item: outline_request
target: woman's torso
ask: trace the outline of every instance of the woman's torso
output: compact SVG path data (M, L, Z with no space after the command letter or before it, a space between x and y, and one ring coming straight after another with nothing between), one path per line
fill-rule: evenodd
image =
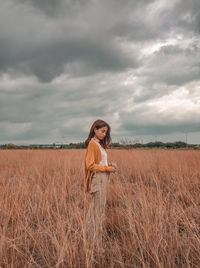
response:
M100 191L104 192L106 191L107 183L109 179L109 175L111 174L104 172L94 172L94 175L93 175L91 184L90 193L95 193L93 192ZM105 165L108 166L107 157L107 153L105 149L99 144L100 140L92 138L93 141L98 145L101 152L101 156L102 158L100 162L101 165Z
M98 145L101 152L102 159L101 159L100 163L101 165L105 165L108 166L107 157L107 153L105 149L100 145L100 141L97 139L92 138L93 141Z

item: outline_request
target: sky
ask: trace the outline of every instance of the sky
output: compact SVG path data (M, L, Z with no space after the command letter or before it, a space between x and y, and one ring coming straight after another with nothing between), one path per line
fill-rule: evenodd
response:
M25 0L0 0L0 144L10 143L21 144L61 143L82 142L87 139L91 125L96 119L102 119L110 125L112 142L119 142L123 139L145 143L155 141L169 142L182 141L189 143L200 144L200 0L155 0Z

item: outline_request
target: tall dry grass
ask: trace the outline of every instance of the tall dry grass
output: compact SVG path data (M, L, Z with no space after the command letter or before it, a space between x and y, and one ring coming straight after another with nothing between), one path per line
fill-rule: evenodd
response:
M164 268L187 267L200 267L200 152L189 150L108 150L108 160L116 162L120 170L118 174L111 174L107 192L106 221L104 227L104 240L106 251L104 255L97 256L97 267L160 267ZM84 198L83 183L85 150L0 150L0 267L87 267L90 261L86 251L83 234L84 218L89 200Z

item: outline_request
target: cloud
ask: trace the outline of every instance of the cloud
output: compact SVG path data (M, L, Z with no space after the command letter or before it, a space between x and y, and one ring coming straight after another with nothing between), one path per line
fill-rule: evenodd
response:
M95 119L102 118L110 123L114 137L122 135L148 135L164 134L175 137L177 132L192 131L196 136L199 131L199 111L200 105L199 84L200 66L199 62L200 54L200 4L199 0L187 1L176 0L171 2L164 0L146 1L116 0L107 1L89 0L60 0L56 1L48 0L41 1L37 0L1 0L0 20L0 142L8 140L26 142L47 141L52 142L64 136L76 140L83 140L87 137L90 126Z
M170 134L178 132L200 132L200 108L199 110L200 102L200 97L198 93L198 87L199 83L200 82L196 83L196 88L194 81L192 85L188 85L175 90L170 93L158 98L152 98L145 102L141 103L133 103L131 111L126 110L119 113L120 121L123 123L120 125L120 129L123 129L125 134L130 133L137 135L141 134L142 135Z
M103 35L98 31L99 24L95 27L92 23L93 15L85 20L88 15L88 10L79 14L82 11L77 11L78 20L70 14L65 20L62 16L54 20L44 16L26 4L18 6L16 5L12 6L10 2L7 4L3 4L2 13L7 14L6 19L4 14L1 20L4 25L1 35L1 41L2 47L0 53L1 64L0 69L1 72L9 72L10 68L22 73L33 74L42 82L49 82L54 78L67 71L72 75L75 69L75 75L84 75L88 73L105 72L118 72L123 71L129 68L135 68L139 65L135 54L133 59L123 51L115 40L109 38L104 31ZM38 7L40 7L39 2L36 2ZM53 5L53 0L50 5Z
M200 56L200 46L196 47L194 43L189 47L183 49L177 45L163 46L159 51L154 53L153 57L150 57L144 68L143 74L148 77L148 83L158 82L162 82L168 85L182 85L191 81L199 80L200 68L199 62L197 57Z

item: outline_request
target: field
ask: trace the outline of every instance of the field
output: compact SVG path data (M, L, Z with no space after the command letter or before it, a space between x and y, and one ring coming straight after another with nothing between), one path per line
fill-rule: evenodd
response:
M200 151L190 150L164 150L158 149L144 150L113 150L108 150L108 160L117 163L120 171L116 174L111 174L107 192L106 219L104 226L104 240L106 248L105 254L97 256L98 265L95 267L158 267L163 268L200 267ZM83 237L84 216L88 206L88 198L85 198L83 187L85 150L72 150L0 150L0 267L43 267L89 267L90 258L87 254Z

